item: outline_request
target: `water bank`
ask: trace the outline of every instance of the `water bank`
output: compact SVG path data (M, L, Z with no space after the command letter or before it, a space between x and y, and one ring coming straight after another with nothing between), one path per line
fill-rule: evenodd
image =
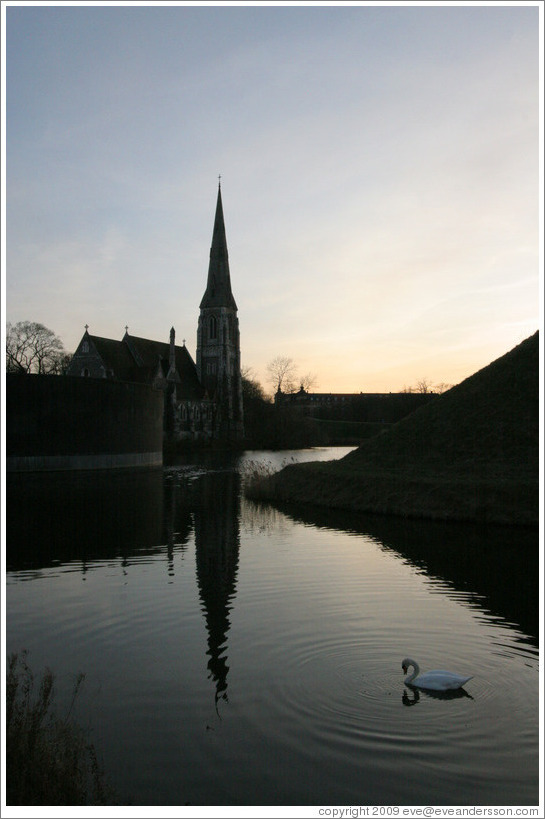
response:
M457 474L434 473L408 469L384 470L347 463L343 460L332 464L311 463L286 466L281 472L268 476L262 476L248 483L245 494L251 499L306 504L342 510L400 516L410 518L422 518L535 526L539 523L538 481L515 481L499 477L493 479Z
M246 492L250 498L302 503L346 510L436 519L523 525L537 525L539 520L539 339L537 332L508 353L382 433L367 441L339 462L291 465L274 475L257 475L247 483Z

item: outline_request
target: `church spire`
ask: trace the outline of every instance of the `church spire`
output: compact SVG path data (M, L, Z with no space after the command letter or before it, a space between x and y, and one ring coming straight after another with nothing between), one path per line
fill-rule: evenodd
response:
M216 407L215 426L218 437L233 440L244 437L243 419L242 384L240 364L240 335L236 304L231 287L227 245L220 186L219 185L206 289L200 305L200 313L197 334L197 370L201 383Z
M232 293L230 277L228 253L221 194L221 181L218 185L218 193L211 248L206 291L200 304L200 308L221 307L226 307L237 310L237 306Z

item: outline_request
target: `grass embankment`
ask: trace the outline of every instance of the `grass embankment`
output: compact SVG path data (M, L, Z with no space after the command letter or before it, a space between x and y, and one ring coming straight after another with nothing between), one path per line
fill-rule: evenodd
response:
M246 491L249 497L286 502L308 503L328 507L414 517L534 525L538 524L539 424L539 343L537 332L508 353L360 447L339 461L290 465L274 475L258 477L248 482Z
M384 422L317 419L312 418L313 423L322 434L323 440L329 445L358 445L370 438L388 429L392 424Z
M46 669L38 685L26 661L26 651L19 655L13 654L8 659L6 687L6 804L11 805L41 805L46 806L69 805L115 805L113 790L107 781L97 759L97 754L86 733L72 718L71 712L84 678L83 674L78 675L74 686L71 703L64 717L57 715L53 709L54 689L54 678L50 670Z

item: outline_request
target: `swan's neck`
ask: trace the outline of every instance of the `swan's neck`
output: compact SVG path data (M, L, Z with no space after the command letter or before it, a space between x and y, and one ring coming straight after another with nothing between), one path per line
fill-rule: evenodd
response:
M409 660L407 664L407 668L413 668L413 672L406 678L405 683L411 683L418 675L420 670L417 662L413 660Z

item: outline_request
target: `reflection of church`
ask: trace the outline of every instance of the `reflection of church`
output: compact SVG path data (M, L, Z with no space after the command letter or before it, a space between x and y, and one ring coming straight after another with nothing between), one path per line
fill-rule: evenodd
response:
M142 383L165 391L165 433L175 439L240 438L244 435L238 309L232 293L221 192L218 187L218 193L206 289L201 301L197 335L196 364L183 343L181 347L175 343L175 330L171 327L169 341L157 341L129 335L128 327L121 341L88 334L88 326L73 356L67 375Z
M217 471L211 470L188 481L166 481L164 488L164 517L163 540L167 548L168 575L175 576L175 554L183 560L193 533L195 546L196 581L207 634L207 663L208 677L213 683L216 709L220 700L227 700L227 680L229 668L227 658L230 617L236 594L240 540L240 475L236 471L227 469Z
M220 699L227 699L227 678L229 667L227 663L227 636L230 626L230 615L236 591L239 551L239 515L240 499L239 494L240 476L235 472L209 472L198 481L198 495L194 510L197 582L208 634L208 665L209 677L214 681L216 691L215 695L216 705Z
M231 613L235 602L240 542L240 476L235 470L209 471L190 481L166 480L161 472L156 470L118 471L93 471L67 475L62 472L39 475L31 482L24 476L10 476L7 488L8 501L6 522L8 531L6 562L8 572L79 563L83 573L98 560L119 561L125 572L145 557L156 558L164 554L168 576L173 579L186 557L193 536L195 545L196 583L206 631L206 652L208 675L213 685L215 702L226 700L229 668L227 655Z

